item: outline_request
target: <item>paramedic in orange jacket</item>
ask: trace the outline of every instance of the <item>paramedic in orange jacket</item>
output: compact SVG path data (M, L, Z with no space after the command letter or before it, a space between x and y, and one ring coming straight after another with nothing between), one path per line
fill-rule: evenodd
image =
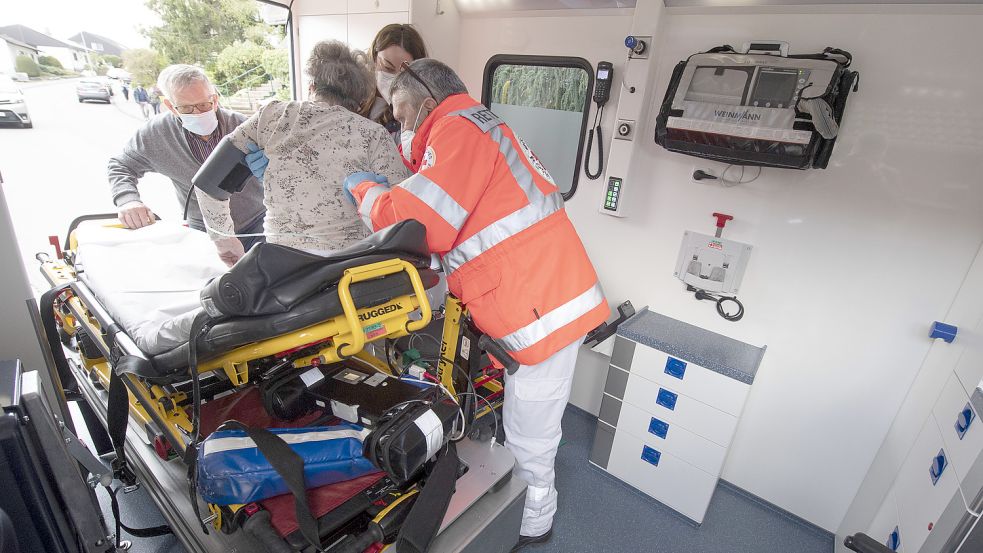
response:
M409 152L402 152L415 175L391 187L384 179L370 173L355 173L346 182L363 219L374 231L406 219L415 219L426 225L429 250L441 257L450 291L466 305L475 323L483 332L498 340L522 366L514 375L507 376L504 409L506 444L517 460L515 473L528 484L519 546L549 540L556 501L554 462L561 435L561 418L568 400L578 351L586 333L603 323L610 312L591 262L564 209L561 195L548 172L520 138L491 111L470 97L455 71L435 60L423 59L407 64L392 84L393 111L404 132L414 132Z

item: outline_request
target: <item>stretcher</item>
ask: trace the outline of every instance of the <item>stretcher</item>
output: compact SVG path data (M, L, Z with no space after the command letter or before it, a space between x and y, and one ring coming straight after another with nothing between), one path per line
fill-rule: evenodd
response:
M333 405L290 422L265 413L258 395L267 376L287 369L341 366L400 377L411 367L448 392L459 405L462 425L454 429L461 463L455 490L430 550L465 551L507 551L517 538L525 485L509 480L513 460L505 448L486 438L501 401L500 372L484 363L483 350L499 355L500 349L474 328L460 302L450 296L438 316L444 321L439 348L424 356L414 346L414 337L428 326L433 315L425 291L437 281L425 249L425 229L413 220L393 226L338 254L318 261L317 269L285 287L259 291L261 304L283 307L259 315L218 317L202 327L194 326L209 306L201 303L202 290L209 282L218 304L242 300L217 258L206 235L164 221L136 231L120 228L115 218L93 216L76 219L57 258L39 256L41 271L53 288L41 298L42 319L62 385L70 399L85 400L101 427L116 435L114 472L126 486L145 485L180 538L191 551L229 550L231 543L241 550L295 551L312 549L299 533L291 496L280 496L256 505L205 505L187 495L187 465L198 435L210 432L221 420L261 415L251 423L264 427L302 426L332 416ZM321 543L329 551L348 551L358 543L384 549L399 530L395 505L420 492L421 478L403 483L380 472L309 491ZM114 413L113 396L125 398L123 423ZM368 352L372 348L386 354L380 358Z

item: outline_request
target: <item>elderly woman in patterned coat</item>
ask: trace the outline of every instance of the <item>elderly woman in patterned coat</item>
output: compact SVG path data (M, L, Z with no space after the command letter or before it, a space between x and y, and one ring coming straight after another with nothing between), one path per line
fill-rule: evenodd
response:
M400 182L411 175L399 156L390 134L380 125L358 114L362 104L375 93L373 77L349 48L341 42L327 41L315 45L306 69L310 78L309 101L271 101L230 134L231 140L243 152L262 148L269 159L263 183L266 210L265 233L268 241L324 255L346 247L371 233L361 221L352 202L347 199L341 184L350 173L363 171L374 172L387 178L389 182ZM234 235L228 202L217 200L198 190L197 196L208 230L229 266L245 253L240 248L230 259L228 245Z

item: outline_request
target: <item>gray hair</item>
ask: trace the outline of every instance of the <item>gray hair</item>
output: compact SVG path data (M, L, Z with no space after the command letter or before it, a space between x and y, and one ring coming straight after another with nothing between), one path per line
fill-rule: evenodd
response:
M313 91L317 100L339 105L357 114L362 107L375 93L375 82L364 61L358 61L365 56L359 51L354 51L340 41L333 40L319 42L314 46L307 64L307 72L312 81Z
M157 82L157 86L166 98L173 100L176 91L197 83L203 83L211 88L212 86L208 77L202 69L195 66L184 64L175 64L167 67L160 72Z
M468 92L460 77L446 64L431 58L422 58L409 63L409 70L402 70L392 83L391 94L401 91L408 95L414 103L422 103L426 98L433 97L438 104L442 102L451 95Z

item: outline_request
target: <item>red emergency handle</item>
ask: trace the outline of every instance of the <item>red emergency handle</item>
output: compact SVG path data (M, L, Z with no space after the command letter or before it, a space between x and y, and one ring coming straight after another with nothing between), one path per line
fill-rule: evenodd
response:
M717 228L722 229L725 227L727 221L733 220L733 216L726 214L714 212L712 215L717 219L716 226Z
M63 253L60 246L58 236L48 236L49 244L55 247L56 255L58 259L63 259L64 257Z

